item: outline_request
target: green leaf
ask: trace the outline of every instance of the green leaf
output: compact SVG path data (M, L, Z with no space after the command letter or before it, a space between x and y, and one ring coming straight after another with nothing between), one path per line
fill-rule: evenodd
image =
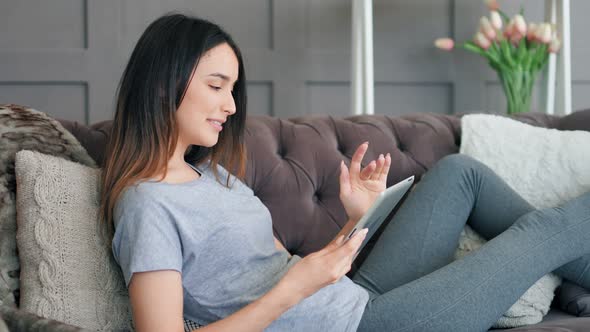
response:
M501 62L498 62L494 64L496 65L498 69L494 68L497 72L503 71L507 71L511 70L510 68L505 65L505 64Z
M474 43L472 42L466 42L461 45L464 49L479 54L483 56L487 56L487 53L481 48Z
M516 62L519 64L522 64L523 60L525 57L527 52L526 45L526 37L522 37L520 41L518 46L516 58Z
M523 70L528 71L530 70L533 57L534 57L535 49L533 48L529 48L524 57L522 61L522 66Z
M508 41L506 40L502 40L500 44L501 51L502 57L505 61L509 68L510 67L514 67L515 65L511 52L511 47Z
M499 8L498 11L501 16L504 20L504 23L507 24L510 20L509 16L501 10Z
M459 46L469 51L480 55L484 57L489 61L487 62L493 63L497 66L503 66L501 60L498 55L494 52L490 52L491 48L487 50L487 51L478 46L474 43L470 41L467 41Z
M536 71L540 69L543 63L546 59L548 57L547 46L546 44L541 44L536 50L531 65L531 71Z
M490 60L491 61L488 61L489 64L492 69L494 69L496 72L501 70L501 66L497 63Z
M546 65L548 61L549 57L549 54L546 50L545 55L545 56L541 58L540 62L539 62L537 70L539 70L543 69Z
M488 53L489 53L497 58L500 58L501 56L501 55L498 43L497 44L494 40L491 44L490 48L488 49Z

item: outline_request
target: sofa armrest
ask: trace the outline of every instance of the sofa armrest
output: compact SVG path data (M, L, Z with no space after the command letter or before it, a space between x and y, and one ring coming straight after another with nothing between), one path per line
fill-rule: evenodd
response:
M0 306L0 316L4 321L9 331L20 331L43 332L62 332L85 331L89 331L84 329L51 319L44 318L32 313L14 307L4 306Z
M559 124L557 129L564 130L579 130L590 131L590 108L585 110L577 111L563 117L559 119Z

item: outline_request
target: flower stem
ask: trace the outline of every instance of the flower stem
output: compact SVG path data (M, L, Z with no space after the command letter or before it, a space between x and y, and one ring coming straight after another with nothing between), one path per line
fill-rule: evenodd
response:
M519 71L505 70L497 72L507 100L507 114L513 114L523 112L528 112L530 109L532 91L536 75L530 71Z

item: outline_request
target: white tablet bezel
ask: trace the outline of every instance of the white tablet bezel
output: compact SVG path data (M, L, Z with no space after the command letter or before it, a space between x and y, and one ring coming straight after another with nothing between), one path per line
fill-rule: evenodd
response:
M353 229L348 233L345 239L348 240L354 234L364 228L369 228L368 233L359 250L360 251L397 205L412 185L414 181L414 175L407 178L384 190L369 209L357 223Z

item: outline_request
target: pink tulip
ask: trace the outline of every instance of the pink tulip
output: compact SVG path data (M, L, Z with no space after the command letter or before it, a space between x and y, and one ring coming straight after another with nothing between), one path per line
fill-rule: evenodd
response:
M503 32L503 35L508 39L510 38L513 33L514 29L514 21L511 19L506 26Z
M542 35L543 37L545 23L539 23L536 28L535 35L535 40L539 42L543 42L541 41Z
M498 0L485 0L485 3L489 10L492 11L497 11L499 9L499 5L497 1Z
M546 44L550 43L552 35L551 26L551 25L547 23L543 23L545 24L542 24L542 28L537 31L539 33L540 30L540 36L539 34L537 35L537 39Z
M535 40L540 43L544 42L542 40L545 29L545 24L547 23L539 23L539 25L537 25L537 30L535 33Z
M514 20L514 30L518 31L518 33L522 36L526 35L527 28L526 23L523 16L521 15L516 15L513 20Z
M561 46L561 44L560 40L556 37L553 39L552 39L549 45L548 51L551 53L557 53L559 50Z
M510 37L510 41L514 46L518 46L519 43L523 36L519 33L518 32L511 35L513 36Z
M535 41L536 39L536 33L538 26L534 23L529 23L527 30L527 34L526 36L528 41Z
M486 16L482 16L480 20L480 31L490 40L495 40L496 36L496 32L494 28L492 26L489 20Z
M482 48L482 49L486 50L490 47L491 43L489 39L487 39L485 35L481 32L477 32L475 36L474 35L474 40L475 44Z
M490 21L493 28L497 30L501 30L502 26L502 19L499 13L500 12L493 10L490 14Z
M437 38L434 43L436 47L442 50L449 51L453 49L454 47L454 40L450 38Z

